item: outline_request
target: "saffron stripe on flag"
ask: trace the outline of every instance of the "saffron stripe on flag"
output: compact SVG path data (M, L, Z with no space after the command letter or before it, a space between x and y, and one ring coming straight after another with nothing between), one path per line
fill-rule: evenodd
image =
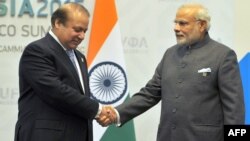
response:
M89 65L91 64L98 52L102 46L108 35L111 31L113 27L117 21L117 16L115 7L114 2L113 0L96 0L95 5L93 17L92 26L90 37L89 45L88 49L87 60Z

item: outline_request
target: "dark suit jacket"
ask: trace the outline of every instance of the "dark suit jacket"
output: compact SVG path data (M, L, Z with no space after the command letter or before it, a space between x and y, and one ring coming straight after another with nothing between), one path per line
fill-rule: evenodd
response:
M195 44L190 48L176 45L166 51L154 74L153 78L148 82L146 86L137 93L127 102L117 107L117 109L120 114L121 123L123 124L134 117L144 112L156 104L161 100L161 114L157 137L157 141L223 141L223 124L244 124L244 103L242 86L237 59L234 51L227 47L211 39L207 34L206 38L201 42ZM204 74L197 71L204 69L203 68L208 69L209 67L212 71Z
M19 110L15 133L15 141L92 141L92 121L98 110L98 103L89 98L90 92L89 88L86 61L84 55L75 49L75 51L81 70L84 82L84 87L85 91L83 92L78 75L72 63L64 50L54 39L49 33L45 37L28 45L25 49L20 60L19 73L20 95L18 105Z

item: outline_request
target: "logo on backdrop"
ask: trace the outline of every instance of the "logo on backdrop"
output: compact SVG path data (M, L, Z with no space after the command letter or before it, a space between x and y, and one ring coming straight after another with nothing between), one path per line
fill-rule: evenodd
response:
M101 62L94 66L90 71L90 78L89 76L90 81L90 85L91 97L96 100L103 104L113 104L120 100L126 93L127 91L127 80L125 72L121 66L113 62Z
M0 87L0 105L13 105L17 104L17 100L19 96L19 93L18 88L6 87Z
M148 45L147 41L145 37L136 37L126 36L122 39L122 43L124 48L125 53L129 53L133 54L144 53L148 51Z
M26 45L32 41L45 36L50 29L51 28L49 24L50 22L50 17L54 11L64 3L73 2L83 4L84 0L17 0L0 0L0 16L1 20L0 27L0 36L1 40L0 47L0 53L22 53Z

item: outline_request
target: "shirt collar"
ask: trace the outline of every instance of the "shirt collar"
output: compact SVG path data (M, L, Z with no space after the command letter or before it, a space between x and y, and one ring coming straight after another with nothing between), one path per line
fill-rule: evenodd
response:
M62 44L59 40L57 36L55 35L51 29L50 29L49 33L61 46L65 51L67 50Z
M189 46L193 49L202 47L209 42L210 38L209 34L206 32L204 38L201 40L197 42L192 44L192 45Z

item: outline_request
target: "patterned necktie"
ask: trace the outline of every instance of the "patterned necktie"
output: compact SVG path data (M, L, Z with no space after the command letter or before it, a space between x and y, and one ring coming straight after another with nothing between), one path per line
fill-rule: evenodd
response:
M66 52L74 66L77 72L78 73L75 60L74 57L75 59L75 55L74 50L66 50Z
M74 66L76 70L78 76L80 80L82 89L84 92L84 84L80 70L78 71L76 64L77 62L75 60L76 57L75 56L74 50L70 49L72 50L66 50L66 52Z

